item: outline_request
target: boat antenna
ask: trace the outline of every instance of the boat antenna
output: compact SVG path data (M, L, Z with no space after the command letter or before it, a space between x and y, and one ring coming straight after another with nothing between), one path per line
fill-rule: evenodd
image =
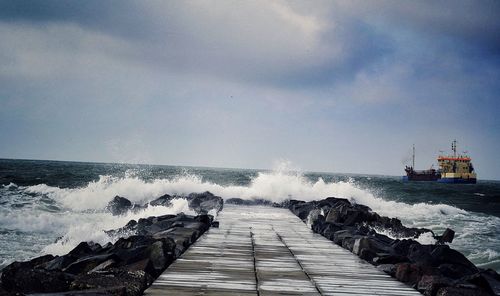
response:
M457 146L456 148L457 141L455 139L452 143L452 150L454 154L454 157L456 157L456 150Z
M413 147L412 152L413 150L412 159L412 168L415 169L415 146L413 143Z

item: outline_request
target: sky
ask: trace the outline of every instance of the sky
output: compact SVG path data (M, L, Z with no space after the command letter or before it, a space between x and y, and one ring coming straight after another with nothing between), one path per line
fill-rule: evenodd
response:
M425 169L435 162L440 150L449 151L452 139L458 140L458 151L469 151L480 179L500 179L500 1L319 1L111 1L43 1L0 1L0 158L46 159L184 165L243 168L269 168L284 160L305 171L400 175L411 158L411 145L416 144L416 168Z

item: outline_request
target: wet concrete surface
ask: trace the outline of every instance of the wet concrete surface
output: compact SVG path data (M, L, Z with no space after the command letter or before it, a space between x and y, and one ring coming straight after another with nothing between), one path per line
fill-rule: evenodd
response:
M258 206L225 205L223 210L217 219L220 223L220 228L212 228L193 245L156 280L150 288L145 291L145 295L255 295L259 296L282 295L421 295L419 292L397 281L356 256L323 237L312 232L301 220L286 209Z

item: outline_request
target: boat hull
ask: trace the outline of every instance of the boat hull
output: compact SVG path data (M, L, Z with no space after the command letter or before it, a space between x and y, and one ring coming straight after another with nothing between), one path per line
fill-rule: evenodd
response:
M438 179L437 182L442 183L462 184L475 184L477 183L477 179L475 178L463 179L465 178L440 178L442 179Z

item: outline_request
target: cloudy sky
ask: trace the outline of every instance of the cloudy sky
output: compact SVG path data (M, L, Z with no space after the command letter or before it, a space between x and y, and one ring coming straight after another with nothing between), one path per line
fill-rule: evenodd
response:
M411 144L417 145L417 168L428 168L440 150L449 150L451 141L457 138L460 151L468 150L473 159L480 178L500 180L500 1L141 1L18 1L0 1L0 157L142 163L251 168L271 168L278 160L288 160L303 170L401 175L405 161L410 158Z

